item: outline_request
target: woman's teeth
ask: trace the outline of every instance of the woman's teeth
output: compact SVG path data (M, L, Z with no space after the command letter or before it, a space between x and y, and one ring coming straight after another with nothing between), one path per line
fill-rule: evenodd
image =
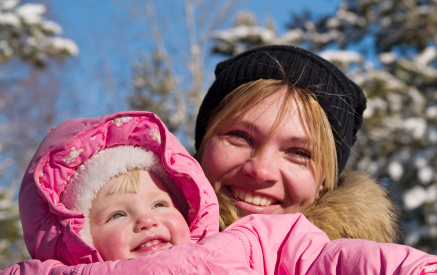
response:
M264 206L268 206L272 204L275 200L266 196L256 195L234 187L232 190L234 196L243 201L254 205Z

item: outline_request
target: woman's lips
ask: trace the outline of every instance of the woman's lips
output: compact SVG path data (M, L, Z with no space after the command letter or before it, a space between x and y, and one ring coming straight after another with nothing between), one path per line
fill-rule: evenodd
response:
M255 205L258 206L265 206L267 207L278 202L278 201L270 197L252 193L248 191L235 187L232 187L231 190L234 196L241 201L243 201L249 204Z

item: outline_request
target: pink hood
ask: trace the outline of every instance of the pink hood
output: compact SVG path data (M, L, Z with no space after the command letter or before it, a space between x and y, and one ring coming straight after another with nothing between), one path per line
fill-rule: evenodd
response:
M71 119L50 130L48 134L42 142L28 167L23 179L19 195L20 214L23 227L25 243L31 256L40 260L54 259L59 260L68 265L83 263L102 262L102 258L94 248L88 245L78 235L85 222L84 214L68 210L60 201L60 196L69 180L75 173L75 168L99 151L118 145L129 145L145 147L152 151L160 157L160 162L168 173L170 179L185 197L189 205L188 220L192 242L197 242L201 237L210 235L218 232L219 209L215 193L196 160L192 158L186 150L155 114L147 112L129 111L101 117L86 119Z

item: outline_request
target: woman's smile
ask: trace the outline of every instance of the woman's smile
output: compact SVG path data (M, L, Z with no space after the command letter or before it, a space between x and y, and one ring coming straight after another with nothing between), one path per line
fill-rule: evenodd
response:
M239 188L235 187L234 187L232 188L231 189L233 194L238 200L243 201L250 204L262 206L269 206L274 203L279 202L270 197L257 194L255 194L249 191L245 191Z

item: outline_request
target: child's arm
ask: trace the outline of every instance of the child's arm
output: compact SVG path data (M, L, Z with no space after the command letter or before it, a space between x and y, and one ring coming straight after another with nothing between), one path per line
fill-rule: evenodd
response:
M10 267L0 272L0 275L20 274L33 275L97 275L116 274L121 275L130 274L134 275L155 274L263 274L263 271L257 272L251 268L248 258L244 249L240 242L235 236L228 234L216 234L197 244L188 243L172 247L146 256L128 260L111 261L88 264L81 264L74 266L68 266L62 265L57 261L51 260L43 262L36 260L29 260Z
M437 256L428 254L408 246L353 239L341 239L333 241L329 241L324 233L307 221L303 215L253 215L241 219L229 227L229 233L240 235L242 239L247 238L253 251L260 246L253 256L262 256L266 270L275 270L273 274L355 274L415 274L419 275L426 274L436 274Z
M45 275L52 274L53 271L56 270L55 267L61 267L59 268L66 267L62 263L56 260L49 260L42 262L41 261L32 259L33 260L28 260L15 264L4 269L0 270L0 275L18 275L22 274L24 275L31 274L40 275L38 274ZM76 274L71 272L70 274ZM58 273L61 274L63 273Z
M330 242L324 233L314 226L301 213L292 215L253 215L240 219L223 232L204 239L196 244L186 243L136 259L78 265L73 267L59 266L59 262L55 261L40 262L35 260L30 260L14 266L0 274L60 274L64 275L95 274L225 274L363 274L428 274L421 270L429 264L437 263L437 256L430 255L410 247L393 244L382 244L363 240L343 239Z
M378 243L370 241L350 239L340 239L331 242L324 247L318 258L311 267L308 274L415 274L419 275L430 274L437 274L436 268L437 266L437 256L428 254L408 246L386 243Z

